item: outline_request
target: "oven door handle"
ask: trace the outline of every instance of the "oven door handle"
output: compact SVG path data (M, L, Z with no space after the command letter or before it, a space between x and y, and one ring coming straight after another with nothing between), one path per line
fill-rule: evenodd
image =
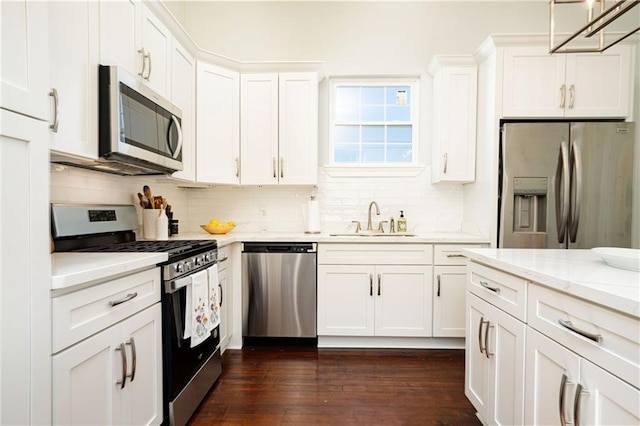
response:
M180 278L165 283L165 292L170 294L175 292L182 288L187 286L191 284L192 280L191 275L184 277Z

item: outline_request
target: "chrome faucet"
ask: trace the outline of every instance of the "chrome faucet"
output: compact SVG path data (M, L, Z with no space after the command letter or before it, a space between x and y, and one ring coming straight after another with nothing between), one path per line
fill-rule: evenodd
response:
M374 201L372 201L369 206L368 211L368 215L367 230L373 230L372 223L371 210L374 205L375 205L376 209L376 215L380 215L380 212L378 204Z

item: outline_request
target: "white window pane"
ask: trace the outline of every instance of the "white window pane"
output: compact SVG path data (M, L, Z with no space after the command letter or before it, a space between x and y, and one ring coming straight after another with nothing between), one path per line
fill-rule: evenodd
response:
M359 95L360 87L336 87L336 105L340 106L343 105L357 105L359 102Z
M360 138L359 137L359 126L336 126L334 129L334 140L336 144L339 144L347 142L359 142Z
M412 130L411 126L388 126L387 131L387 143L408 143L412 142Z
M386 89L387 102L386 100L387 105L411 105L411 95L409 86L389 86Z
M361 103L364 105L384 105L384 87L363 87L361 94Z
M412 151L410 145L394 145L388 147L387 152L387 163L410 163L412 160Z
M361 120L363 122L379 122L384 121L384 106L372 107L366 107L366 106L361 109L362 113Z
M335 145L335 157L334 161L337 163L356 163L360 162L359 150L359 146L349 145Z
M398 121L409 122L411 118L410 115L410 106L388 106L387 109L387 121Z
M362 142L384 142L385 130L384 126L362 126Z
M360 121L359 116L359 108L356 106L340 106L336 108L336 118L335 118L337 122L355 122Z
M384 146L380 145L376 145L362 144L362 152L361 163L384 163Z

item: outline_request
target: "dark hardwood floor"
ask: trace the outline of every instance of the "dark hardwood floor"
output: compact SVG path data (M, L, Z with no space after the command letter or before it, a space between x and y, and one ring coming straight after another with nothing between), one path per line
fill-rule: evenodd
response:
M266 346L251 346L238 350L227 350L222 358L223 372L217 383L191 419L189 426L220 424L253 425L290 424L297 425L440 425L480 425L473 408L464 395L464 350L348 349L318 349L314 347Z

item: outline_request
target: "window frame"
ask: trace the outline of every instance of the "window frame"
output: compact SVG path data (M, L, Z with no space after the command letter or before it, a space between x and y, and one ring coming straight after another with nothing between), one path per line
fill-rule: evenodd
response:
M420 76L392 76L390 77L336 77L330 79L329 88L329 129L328 162L324 169L331 174L336 174L353 176L360 175L374 176L392 174L406 175L407 173L414 175L424 168L419 166L419 136L420 98L419 94L420 82ZM336 109L336 91L338 87L356 87L381 87L406 86L410 88L410 118L408 122L385 121L370 123L360 121L354 124L361 125L373 125L406 124L411 126L411 141L412 157L410 162L400 163L375 162L370 163L352 162L335 162L335 143Z

